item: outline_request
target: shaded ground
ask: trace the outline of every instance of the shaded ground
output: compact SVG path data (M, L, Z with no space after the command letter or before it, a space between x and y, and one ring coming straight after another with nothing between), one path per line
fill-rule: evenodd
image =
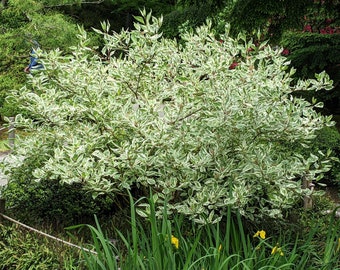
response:
M332 187L330 186L325 188L327 189L325 190L328 197L333 201L338 204L340 204L340 192L339 188L335 186L336 187Z

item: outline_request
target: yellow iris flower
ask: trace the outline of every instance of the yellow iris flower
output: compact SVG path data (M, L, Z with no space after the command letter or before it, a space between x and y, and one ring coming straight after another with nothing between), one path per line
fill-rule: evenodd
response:
M253 237L260 237L261 239L265 239L266 237L266 232L263 230L259 231L257 231L254 235Z
M179 239L172 235L171 238L171 244L173 244L177 250L179 247Z
M274 246L271 252L272 255L278 253L281 255L279 256L284 256L284 254L281 248L277 246Z

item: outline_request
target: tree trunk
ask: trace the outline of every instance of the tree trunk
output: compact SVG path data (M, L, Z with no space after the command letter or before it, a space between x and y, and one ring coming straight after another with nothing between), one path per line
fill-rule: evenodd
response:
M308 210L313 208L313 203L311 195L304 197L304 209ZM303 189L311 189L313 192L314 184L309 180L308 180L307 176L304 176L302 185Z
M5 203L6 203L5 199L1 198L0 199L0 214L3 214L5 213ZM0 221L2 221L2 216L0 215Z

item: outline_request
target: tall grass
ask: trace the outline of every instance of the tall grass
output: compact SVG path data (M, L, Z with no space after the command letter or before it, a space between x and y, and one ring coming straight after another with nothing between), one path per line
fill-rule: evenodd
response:
M251 235L247 234L239 214L233 214L230 208L228 209L226 221L215 224L200 226L187 220L182 215L174 216L171 220L167 214L166 203L165 205L162 218L158 219L155 213L155 206L152 196L148 199L150 206L150 213L146 221L137 218L135 203L130 194L130 232L117 231L121 244L119 248L106 238L96 218L96 227L86 225L90 230L93 238L95 254L84 251L85 263L88 269L112 269L157 270L161 269L168 270L193 270L200 269L218 270L227 269L234 270L255 269L259 270L266 269L318 269L331 270L340 269L340 246L339 233L335 226L336 222L332 216L325 244L320 254L320 247L316 246L315 238L318 233L317 227L310 230L308 234L302 237L294 237L288 233L276 236L264 236L264 231L260 234Z

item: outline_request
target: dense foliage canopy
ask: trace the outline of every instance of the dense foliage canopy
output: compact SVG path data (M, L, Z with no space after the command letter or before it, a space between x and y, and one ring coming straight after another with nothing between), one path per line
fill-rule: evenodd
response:
M331 88L331 82L325 72L318 75L316 80L300 80L293 84L293 69L287 72L288 63L281 53L283 49L273 49L264 42L257 46L240 34L235 40L228 35L228 26L220 41L216 40L209 24L182 35L183 44L179 44L176 40L163 38L159 31L162 19L151 18L151 14L144 14L135 25L135 30L109 34L109 24L102 23L103 31L96 31L103 35L105 42L102 52L107 57L103 58L85 44L87 36L84 31L79 45L72 48L72 53L64 57L60 50L54 50L40 56L47 70L30 75L30 84L14 93L11 98L29 111L30 118L17 115L16 124L33 135L20 140L8 164L8 172L15 184L15 175L29 174L38 181L52 179L68 184L78 183L96 196L103 193L124 194L130 189L146 194L150 187L160 201L170 199L169 211L184 213L198 222L215 222L223 216L228 205L248 218L263 217L280 217L283 210L293 206L307 190L302 190L301 179L318 180L321 173L329 169L327 157L316 153L310 153L307 147L304 156L294 152L294 146L308 146L318 130L327 125L331 125L330 118L319 115L313 108L323 106L319 103L314 104L292 96L293 91L301 90L305 91Z

